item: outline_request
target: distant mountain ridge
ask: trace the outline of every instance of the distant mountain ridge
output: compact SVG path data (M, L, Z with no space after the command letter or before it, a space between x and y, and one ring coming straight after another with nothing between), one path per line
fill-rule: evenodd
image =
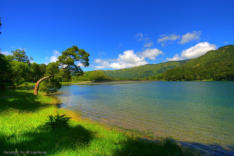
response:
M234 80L234 45L228 45L220 48L216 50L213 50L208 52L204 55L194 59L189 60L185 63L178 67L169 70L165 72L161 75L156 78L157 79L173 81L194 80L218 80L216 81L223 80Z
M158 75L170 69L176 68L184 63L184 61L176 61L174 62L168 62L157 64L148 64L140 66L129 68L122 69L118 70L103 70L105 74L106 75L112 79L117 80L147 80L151 79L151 77Z
M102 70L85 72L84 76L77 79L80 80L92 80L96 81L117 80L155 80L178 81L204 80L212 81L227 80L234 81L234 45L228 45L218 48L220 49L209 51L204 55L197 58L188 60L180 61L173 61L157 64L150 64L129 68L122 69L118 70Z

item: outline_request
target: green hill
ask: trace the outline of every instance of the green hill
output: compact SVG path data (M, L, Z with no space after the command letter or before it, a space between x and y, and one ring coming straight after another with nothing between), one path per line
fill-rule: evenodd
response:
M234 80L234 45L229 45L220 48L216 50L209 51L204 55L194 59L183 61L174 61L157 64L150 64L129 68L117 70L101 70L85 72L83 76L75 78L75 80L80 80L84 81L88 80L95 81L120 80L156 80L179 81L202 80Z
M162 73L170 69L172 69L179 66L184 63L183 61L177 62L169 62L157 64L149 64L141 66L129 68L117 70L106 70L104 71L105 75L106 75L112 79L117 80L147 80L151 79L151 77Z
M169 70L157 77L157 79L173 81L180 81L187 80L185 81L194 80L234 80L234 45L229 45L220 48L216 50L213 50L208 52L204 55L198 58L189 60L187 62L180 66Z

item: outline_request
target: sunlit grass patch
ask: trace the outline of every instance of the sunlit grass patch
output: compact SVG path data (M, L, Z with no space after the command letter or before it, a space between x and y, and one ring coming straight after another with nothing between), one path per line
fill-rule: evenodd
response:
M60 109L53 105L55 99L51 96L46 96L41 93L37 96L32 95L32 90L19 90L15 91L11 91L0 94L0 106L1 109L0 114L0 155L5 151L17 151L15 152L24 151L37 151L46 152L47 155L67 155L71 156L84 155L84 156L91 155L144 155L183 155L180 147L174 142L167 141L151 142L141 139L132 132L122 132L118 129L105 126L99 123L97 123L88 119L82 119L82 117L70 111L64 109ZM54 125L52 129L47 127L48 123ZM71 120L67 119L71 116Z

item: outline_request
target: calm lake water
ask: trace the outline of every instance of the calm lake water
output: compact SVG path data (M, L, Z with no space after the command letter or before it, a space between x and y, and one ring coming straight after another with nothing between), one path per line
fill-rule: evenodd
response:
M234 145L234 82L138 82L134 83L121 84L115 83L107 83L95 85L80 85L64 86L60 89L64 94L59 96L63 103L63 107L76 111L82 114L83 116L109 124L121 127L150 133L156 136L161 136L166 137L170 136L178 140L192 142L211 144L228 145Z

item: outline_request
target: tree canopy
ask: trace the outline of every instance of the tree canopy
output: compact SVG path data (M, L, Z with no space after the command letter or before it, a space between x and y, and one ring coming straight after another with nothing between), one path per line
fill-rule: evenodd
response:
M22 49L17 49L13 51L12 52L13 60L15 60L19 62L29 63L30 61L29 62L29 57L27 56L25 51Z
M10 64L6 58L3 54L0 54L0 89L5 89L7 86L12 85L12 79L11 81L12 75L12 69Z
M89 58L90 54L85 51L86 50L80 49L76 46L72 46L71 48L67 48L66 50L62 52L62 55L58 57L58 62L61 68L65 70L69 75L81 75L83 74L83 70L81 69L81 65L82 66L86 67L89 66Z

